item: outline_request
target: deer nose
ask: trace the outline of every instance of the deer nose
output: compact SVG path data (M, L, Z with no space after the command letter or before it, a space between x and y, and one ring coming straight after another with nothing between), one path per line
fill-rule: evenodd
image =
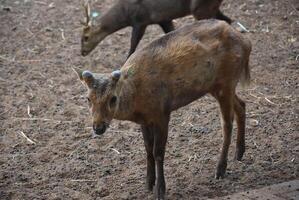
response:
M102 123L98 125L93 125L93 129L95 134L97 135L101 135L102 134L106 131L107 125L104 123Z

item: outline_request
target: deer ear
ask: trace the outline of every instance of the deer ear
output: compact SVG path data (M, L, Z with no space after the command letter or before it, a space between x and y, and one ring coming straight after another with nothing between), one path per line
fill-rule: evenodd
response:
M121 76L121 71L119 70L115 70L117 71L113 71L111 74L112 78L116 83L118 81Z
M85 70L87 71L84 71L78 68L72 67L73 71L75 71L81 81L85 83L89 88L92 88L94 84L94 78L93 74L89 71Z
M87 71L83 71L82 74L82 78L85 83L86 83L89 88L93 88L94 82L95 80L93 75L92 72L85 70Z
M100 17L100 13L96 11L92 11L94 12L91 12L90 20L90 24L91 26L95 26L96 25L95 21L95 17L96 19L99 15Z

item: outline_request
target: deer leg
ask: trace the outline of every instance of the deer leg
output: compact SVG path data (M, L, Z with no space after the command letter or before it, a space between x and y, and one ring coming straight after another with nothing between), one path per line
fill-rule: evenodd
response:
M216 173L215 177L218 179L224 177L226 170L227 166L227 162L228 152L231 141L231 137L233 121L233 95L231 95L231 89L226 89L228 90L221 90L215 96L220 106L221 113L221 117L223 136L223 144L220 156L220 158L217 165Z
M167 21L159 23L160 26L165 33L166 33L170 32L174 30L174 26L172 21Z
M146 188L151 192L155 183L155 162L153 154L154 137L150 126L141 125L141 130L143 135L144 143L147 155L147 167L146 184Z
M234 110L236 118L237 126L237 139L236 146L235 159L240 161L242 158L245 151L245 124L246 120L245 103L240 99L239 99L237 95L235 95L234 100Z
M166 187L165 188L164 170L163 166L164 162L165 148L167 140L168 130L168 124L169 118L166 123L158 125L155 125L153 130L154 132L154 150L153 150L155 162L156 170L156 175L155 194L155 199L160 200L164 200Z
M217 19L226 21L229 25L230 24L232 23L232 20L221 12L219 9L218 12L216 14L215 18Z
M193 0L191 1L190 10L195 19L198 20L208 19L214 17L218 11L218 9L221 3L220 1L216 1L200 0Z
M134 26L132 31L131 40L131 45L128 57L126 58L129 58L132 53L134 53L137 47L137 46L142 38L144 34L146 27L147 26L141 26L137 25L139 26Z

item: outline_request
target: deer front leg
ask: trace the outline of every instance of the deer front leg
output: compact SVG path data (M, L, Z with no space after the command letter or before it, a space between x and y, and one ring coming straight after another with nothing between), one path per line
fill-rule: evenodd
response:
M131 45L128 57L126 58L129 58L132 53L134 53L137 47L137 46L142 38L144 34L146 27L147 26L141 25L135 25L137 26L133 26L133 28L131 38Z
M141 129L143 135L144 143L147 155L147 167L146 184L146 188L151 192L155 183L155 162L153 154L154 136L150 126L143 125L142 124Z
M154 155L156 170L155 199L158 200L164 200L165 196L165 190L166 190L164 174L164 162L165 148L167 140L168 130L168 119L167 122L161 125L155 125L153 130L154 136Z

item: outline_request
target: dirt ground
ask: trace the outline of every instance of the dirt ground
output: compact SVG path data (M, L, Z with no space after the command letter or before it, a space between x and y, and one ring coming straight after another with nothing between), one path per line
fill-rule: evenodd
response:
M97 72L109 72L120 67L125 61L129 46L131 28L124 29L106 38L91 55L82 58L80 54L80 37L82 28L79 22L83 17L83 11L79 0L0 0L0 165L0 199L152 199L153 195L145 190L146 155L139 126L130 122L114 121L108 131L100 137L91 138L91 122L85 95L85 89L70 68L74 66ZM222 141L218 106L213 98L207 96L172 113L165 163L165 172L168 199L206 199L282 182L299 178L299 131L298 120L299 108L298 104L299 84L299 0L225 0L221 9L229 16L239 21L251 31L245 34L252 40L253 50L250 62L251 66L252 82L250 87L237 93L247 102L247 118L246 151L243 161L239 162L233 160L235 145L233 140L230 150L227 176L222 180L214 180L214 172ZM155 25L148 28L139 48L162 35L162 30ZM93 10L104 12L116 1L112 0L93 1ZM194 20L190 16L176 20L176 28ZM32 140L33 145L23 137L22 132Z

